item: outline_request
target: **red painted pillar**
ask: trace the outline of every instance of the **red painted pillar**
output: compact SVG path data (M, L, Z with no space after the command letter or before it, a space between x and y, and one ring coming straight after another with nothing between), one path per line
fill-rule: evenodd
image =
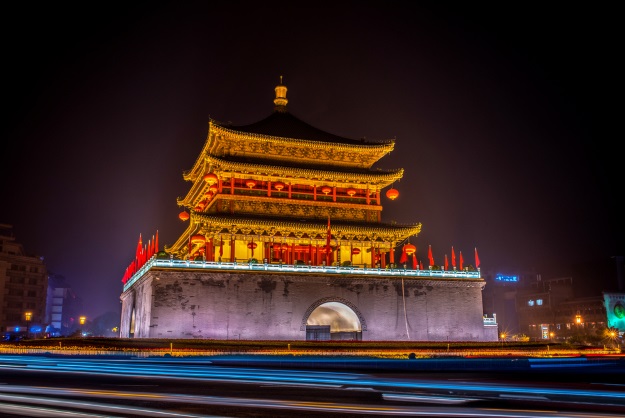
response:
M233 262L235 261L235 241L234 236L231 236L230 245L230 261Z
M213 242L212 238L208 238L206 244L206 261L214 261L214 249Z

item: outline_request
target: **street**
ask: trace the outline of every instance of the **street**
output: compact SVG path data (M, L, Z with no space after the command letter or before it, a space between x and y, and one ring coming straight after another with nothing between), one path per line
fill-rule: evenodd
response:
M142 416L177 417L305 417L420 416L547 417L602 417L621 416L625 410L625 385L622 380L625 364L622 358L602 358L572 362L562 359L529 362L525 359L504 359L493 363L484 359L444 359L435 363L424 360L405 360L389 361L291 357L275 358L268 356L219 356L203 358L140 358L130 357L3 355L0 359L0 415L7 417L41 416L130 417Z

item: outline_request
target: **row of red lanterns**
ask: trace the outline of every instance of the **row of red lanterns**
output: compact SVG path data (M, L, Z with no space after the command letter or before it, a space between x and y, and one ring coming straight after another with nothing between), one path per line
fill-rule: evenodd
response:
M212 198L218 190L217 183L218 179L217 175L213 173L208 173L203 178L209 185L209 192L204 195L208 199ZM394 201L399 195L399 191L392 187L386 193L387 198ZM189 219L189 212L184 211L179 214L179 219L185 221ZM207 203L206 201L202 201L194 208L198 212L204 209ZM281 191L286 185L282 182L277 182L273 184L277 191ZM245 183L250 189L256 186L256 181L252 179L248 179ZM332 188L328 186L322 186L321 191L327 195L332 191ZM354 196L357 192L357 190L353 188L348 188L346 191L350 197Z
M216 184L218 181L218 176L214 173L208 173L202 178L210 185L209 190L216 194L217 188ZM386 192L387 199L394 200L399 196L398 190L393 187ZM246 186L250 188L250 189L255 187L257 183L254 179L249 179L245 181ZM281 182L274 183L274 188L279 191L285 188L285 184ZM354 188L348 188L346 191L350 197L354 196L358 191ZM329 186L323 186L321 189L322 193L329 194L333 189Z

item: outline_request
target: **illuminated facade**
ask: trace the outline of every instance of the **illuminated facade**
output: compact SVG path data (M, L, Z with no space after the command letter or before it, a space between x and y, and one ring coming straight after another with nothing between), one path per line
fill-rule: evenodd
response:
M618 330L621 337L625 334L625 293L608 292L604 292L603 295L604 307L607 314L607 327Z
M385 170L373 168L374 164L393 150L394 140L375 142L345 138L322 131L296 118L287 111L287 88L282 83L275 88L274 111L270 116L252 125L232 126L210 120L206 141L192 168L182 175L191 185L186 196L178 199L180 219L188 225L175 243L139 265L123 278L121 336L189 338L312 339L340 338L389 340L404 339L496 340L497 329L485 331L481 305L481 290L485 284L477 271L452 271L420 270L414 261L416 248L407 240L420 234L421 224L402 225L382 222L382 199L392 202L400 193L392 186L403 177L403 169ZM427 306L427 298L440 298L462 312L453 319L437 306ZM410 320L418 329L410 333ZM396 251L402 253L402 260L396 260Z
M286 87L280 84L276 87L275 110L268 118L249 126L227 127L210 120L207 140L195 164L183 177L192 184L187 195L177 202L184 210L182 218L190 217L187 229L167 252L180 259L201 258L207 261L247 261L252 259L295 264L327 265L337 262L371 266L378 263L383 268L395 262L393 250L397 244L420 232L421 224L404 226L381 224L382 190L402 178L403 170L385 171L371 169L372 165L394 149L394 141L375 143L343 138L320 131L292 116L287 110ZM328 221L331 229L328 246ZM391 187L390 197L398 191Z

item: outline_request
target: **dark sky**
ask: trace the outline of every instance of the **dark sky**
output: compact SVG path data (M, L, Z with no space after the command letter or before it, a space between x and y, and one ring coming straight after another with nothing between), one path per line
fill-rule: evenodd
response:
M583 267L624 254L623 163L621 113L622 67L622 26L609 5L593 6L472 3L454 6L427 2L291 2L150 2L102 3L72 6L63 3L25 4L5 10L2 29L4 89L0 223L13 224L16 238L31 253L44 256L48 270L64 276L83 300L89 317L120 309L121 279L134 254L140 233L146 240L159 231L159 244L172 244L184 230L175 198L184 196L191 184L183 181L182 172L191 168L205 141L209 118L241 125L261 120L273 111L274 88L281 74L288 89L289 111L300 119L329 132L351 138L396 139L395 150L377 165L383 168L405 168L404 178L394 186L402 193L394 203L384 199L383 221L423 224L422 233L412 241L425 261L430 243L437 264L453 249L463 252L466 264L473 264L473 249L477 246L483 271L510 273L533 270L545 277L573 276L575 282L589 285L615 277L595 277Z

